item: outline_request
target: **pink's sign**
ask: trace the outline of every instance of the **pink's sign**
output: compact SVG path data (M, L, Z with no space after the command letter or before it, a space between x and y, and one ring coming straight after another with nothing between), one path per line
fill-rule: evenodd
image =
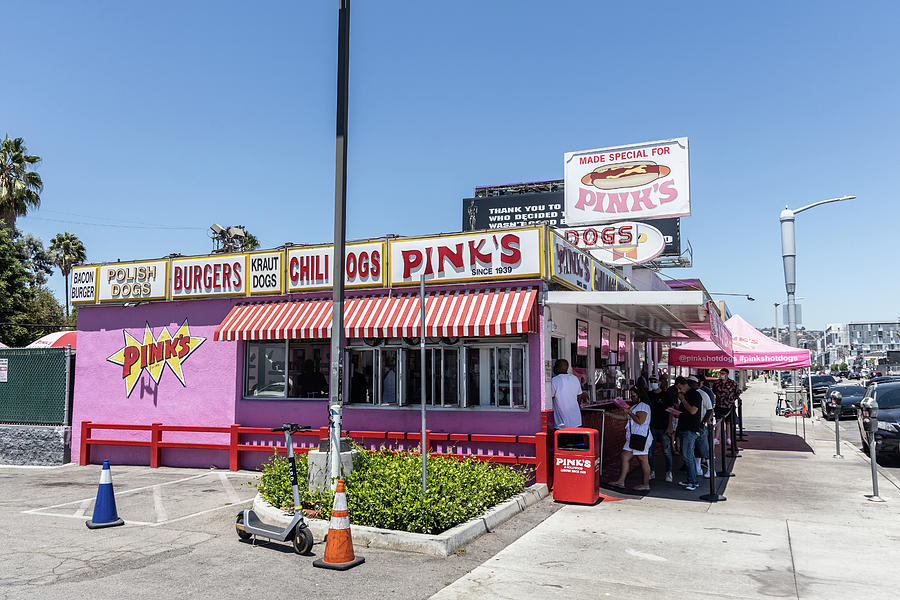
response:
M565 181L565 222L569 225L583 225L635 219L649 219L690 215L688 139L683 137L677 139L626 146L566 153L564 159Z

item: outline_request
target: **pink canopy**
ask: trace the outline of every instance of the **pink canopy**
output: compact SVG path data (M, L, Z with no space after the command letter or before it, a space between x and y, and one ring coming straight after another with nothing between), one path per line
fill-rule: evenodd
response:
M780 343L764 335L736 314L724 323L732 335L733 356L729 357L712 342L691 342L670 350L668 365L675 366L710 368L763 369L783 369L788 370L808 367L810 363L810 354L808 350L791 347Z

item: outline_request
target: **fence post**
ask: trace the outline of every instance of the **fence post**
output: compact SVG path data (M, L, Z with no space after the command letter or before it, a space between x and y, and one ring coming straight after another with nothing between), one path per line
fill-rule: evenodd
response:
M548 468L547 461L548 456L547 449L547 433L543 432L538 432L535 436L535 448L536 470L535 475L536 479L536 483L543 483L549 486L549 482L547 472Z
M431 453L430 439L430 435L432 432L432 430L426 429L425 432L425 438L422 443L423 451L429 454Z
M239 434L240 424L232 424L230 427L229 456L229 470L234 471L238 471L240 467L239 460L238 443L239 445Z
M150 453L150 468L158 468L160 465L160 451L159 444L161 440L161 435L162 433L160 429L163 423L155 422L151 424Z
M329 437L329 428L326 426L324 426L319 428L320 434L320 440L323 439L328 439Z
M82 467L90 464L90 459L88 439L91 431L91 420L82 420L81 425L80 454L79 463Z

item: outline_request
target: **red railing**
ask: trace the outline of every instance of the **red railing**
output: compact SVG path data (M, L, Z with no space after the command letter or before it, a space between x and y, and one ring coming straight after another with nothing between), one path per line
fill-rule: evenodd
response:
M149 449L149 467L156 468L161 466L162 449L190 449L227 451L229 458L229 470L240 470L240 452L286 452L286 446L277 444L241 443L241 435L283 437L283 432L272 432L269 428L245 427L237 424L217 427L170 425L155 422L149 425L96 423L89 421L81 421L80 465L90 465L91 446L112 446L145 447ZM533 435L448 433L426 431L425 445L430 455L461 459L471 458L487 462L536 466L536 482L548 484L553 472L548 466L552 453L552 443L548 444L548 437L553 433L546 428L552 421L552 411L542 411L541 422L541 431ZM514 453L498 454L484 454L457 452L432 452L434 442L444 442L454 446L461 443L492 444L522 444L535 446L534 455L522 455ZM404 440L419 441L421 436L420 432L364 431L342 431L343 436L359 441L366 440L384 440L388 443L396 443ZM229 443L212 443L165 441L162 435L167 432L229 434ZM149 440L94 438L91 433L98 430L149 431ZM328 437L328 427L322 427L317 430L298 432L293 435L307 438L324 439ZM309 452L313 447L294 446L294 451L298 453Z

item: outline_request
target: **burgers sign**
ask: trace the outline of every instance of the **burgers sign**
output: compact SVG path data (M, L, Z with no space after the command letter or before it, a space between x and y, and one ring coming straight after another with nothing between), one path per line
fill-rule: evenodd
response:
M635 219L690 216L688 138L678 138L669 140L626 146L566 153L564 160L565 182L565 222L569 225L601 223Z

